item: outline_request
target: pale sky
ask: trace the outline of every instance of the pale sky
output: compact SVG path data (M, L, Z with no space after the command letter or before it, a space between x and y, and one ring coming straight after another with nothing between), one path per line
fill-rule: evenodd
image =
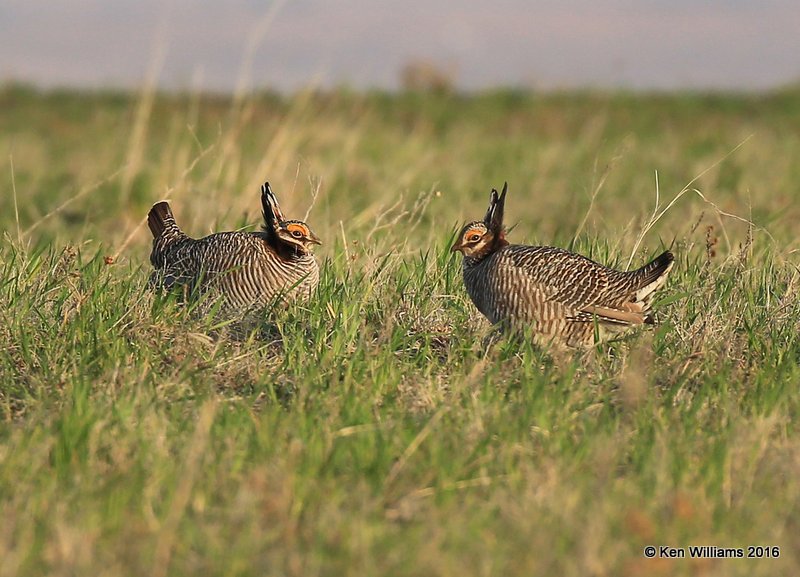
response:
M457 85L465 90L511 85L545 88L587 87L649 89L698 88L751 90L776 87L800 80L800 0L406 0L399 2L376 0L289 0L274 2L205 0L1 0L0 5L0 81L17 80L44 86L105 87L138 87L150 73L163 88L198 88L229 92L238 85L289 90L307 85L396 88L402 65L416 58L433 62L454 71Z

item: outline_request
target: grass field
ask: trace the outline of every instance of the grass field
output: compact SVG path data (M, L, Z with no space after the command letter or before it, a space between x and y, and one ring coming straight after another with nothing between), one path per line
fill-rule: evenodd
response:
M8 86L0 91L0 224L0 577L20 575L488 575L631 576L800 574L800 240L800 90L754 95L530 94L510 91L471 96L305 93L289 98L266 94L250 98L51 92ZM463 292L459 258L448 253L448 243L461 222L484 215L489 188L509 182L507 214L513 242L564 245L616 267L636 266L671 244L678 262L656 308L661 325L588 352L550 354L524 341L495 338ZM195 236L259 223L258 185L269 178L288 215L307 219L325 244L318 251L323 276L317 298L270 318L256 335L234 337L146 290L150 237L143 220L152 202L169 197L182 227ZM646 545L781 548L778 559L644 559Z

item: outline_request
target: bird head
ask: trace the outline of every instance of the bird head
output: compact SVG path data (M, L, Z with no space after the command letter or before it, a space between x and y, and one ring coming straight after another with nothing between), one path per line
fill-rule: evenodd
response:
M313 232L306 223L298 220L281 221L277 226L275 231L279 241L294 249L296 253L303 254L313 254L313 245L322 245L321 241Z
M277 248L276 241L296 254L303 255L313 253L313 244L322 245L321 241L311 230L305 222L298 220L286 220L277 199L267 181L261 186L261 196L264 222L263 229L272 243Z
M451 248L451 252L460 252L465 256L472 256L486 248L491 244L491 233L482 221L473 221L464 226Z
M490 202L487 212L483 221L473 221L464 226L456 241L451 248L451 252L461 252L466 258L481 258L507 245L503 223L505 197L507 192L507 182L503 188L502 193L498 194L497 189L492 189L490 196Z

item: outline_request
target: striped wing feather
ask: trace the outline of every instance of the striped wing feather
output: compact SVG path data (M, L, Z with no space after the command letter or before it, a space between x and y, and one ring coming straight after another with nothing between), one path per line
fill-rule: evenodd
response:
M499 251L476 266L486 265L492 281L485 289L490 293L481 309L492 309L487 316L496 321L505 317L535 318L540 326L560 320L576 323L592 323L596 321L613 328L652 322L649 312L650 299L655 289L662 285L672 264L672 254L665 253L641 269L627 272L611 269L580 255L558 248L513 245Z
M174 243L162 248L161 252L152 260L162 265L157 267L165 285L185 285L189 290L223 297L225 311L240 312L269 305L277 298L283 296L296 296L307 297L317 284L319 276L317 263L312 255L289 259L281 258L264 239L266 233L222 232L199 239L185 237Z

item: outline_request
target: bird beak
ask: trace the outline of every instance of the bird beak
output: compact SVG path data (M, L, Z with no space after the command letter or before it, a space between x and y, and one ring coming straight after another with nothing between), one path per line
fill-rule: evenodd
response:
M463 247L461 243L459 242L455 242L457 243L454 243L450 250L451 253L459 252L461 251Z
M314 233L310 231L310 234L309 241L313 243L313 244L322 245L322 243L320 239Z

